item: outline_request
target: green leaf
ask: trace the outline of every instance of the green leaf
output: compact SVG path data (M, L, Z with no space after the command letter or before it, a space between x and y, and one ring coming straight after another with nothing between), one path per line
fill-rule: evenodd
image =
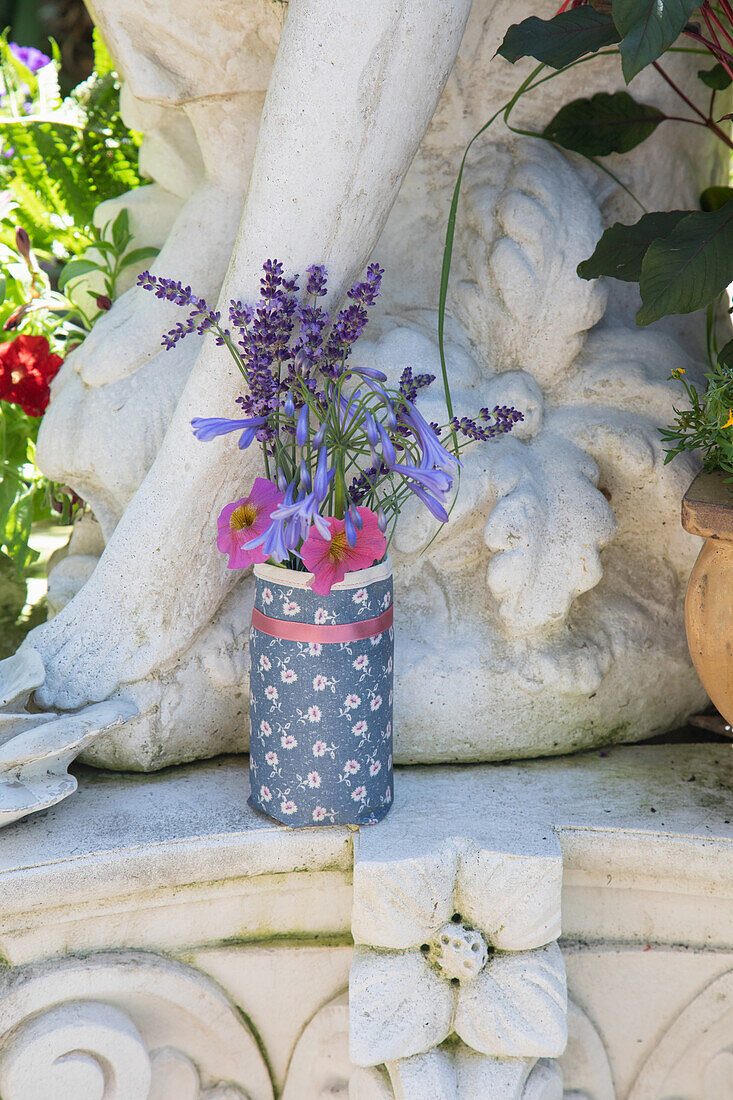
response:
M718 210L733 197L733 188L721 186L713 186L704 190L700 196L701 209L708 212Z
M140 263L145 260L156 256L160 253L160 248L150 247L142 247L125 254L120 265L120 270L132 265Z
M81 259L75 259L66 264L61 270L58 281L58 288L60 291L72 280L87 274L94 270L105 270L102 266L92 261Z
M718 354L717 361L719 366L730 369L733 369L733 339L725 344Z
M131 238L129 228L129 213L127 208L122 208L112 224L112 236L113 242L118 251L122 251Z
M722 91L727 89L732 82L731 78L725 69L719 62L709 70L700 70L697 74L698 78L708 87L717 91Z
M612 19L590 7L585 6L558 14L548 21L532 16L509 28L497 53L513 63L521 57L529 56L558 70L585 55L619 41L620 36Z
M93 30L94 71L100 76L104 76L114 71L114 65L107 48L97 27Z
M606 230L600 239L593 254L578 265L577 272L580 277L588 280L605 276L629 282L638 282L641 276L642 262L647 250L653 241L667 237L675 227L691 211L671 211L646 214L636 224L626 225L618 222Z
M543 131L544 136L565 148L588 156L604 156L614 152L625 153L637 146L653 133L666 116L654 106L637 103L627 92L599 93L588 99L578 99L562 107Z
M683 218L668 237L652 242L643 260L640 284L642 307L637 315L637 324L646 325L666 315L692 312L709 304L723 291L733 278L733 201L716 211L692 213Z
M613 19L622 38L620 47L624 77L627 83L644 68L662 55L674 42L683 30L693 12L700 6L700 0L612 0Z

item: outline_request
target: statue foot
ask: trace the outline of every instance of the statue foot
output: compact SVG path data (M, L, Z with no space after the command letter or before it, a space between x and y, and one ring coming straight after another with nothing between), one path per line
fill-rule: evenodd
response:
M53 806L76 790L77 781L67 770L70 763L104 733L122 724L137 714L137 707L127 699L116 699L89 706L74 714L30 713L23 707L33 690L39 686L45 675L42 660L35 650L28 648L0 663L0 730L0 828L29 814Z
M162 334L182 318L180 308L159 299L138 287L133 287L118 298L110 311L98 319L92 331L70 358L70 362L86 386L101 387L133 374L162 351ZM198 346L201 341L199 337L188 337Z
M185 204L162 250L151 265L153 270L189 285L212 305L217 301L241 213L242 194L237 190L224 189L205 182ZM119 297L110 311L102 316L74 355L75 368L87 386L102 386L133 374L161 351L163 334L186 316L179 307L135 286ZM187 341L200 346L200 338L189 336Z
M84 588L54 618L32 632L17 655L0 664L0 702L28 695L35 690L34 702L51 713L29 714L21 708L11 716L18 728L2 725L11 721L0 712L0 787L2 783L2 743L8 736L47 722L54 727L64 716L77 722L89 714L95 723L105 717L102 707L132 706L121 730L88 739L76 750L85 762L112 769L146 771L194 759L247 750L248 712L249 628L253 595L252 579L246 576L226 599L210 623L194 637L187 650L176 657L163 651L160 633L146 646L139 630L124 625L116 609L98 617L88 612ZM67 716L57 713L61 710L76 712Z
M155 664L162 638L152 632L146 637L140 623L145 621L138 608L130 606L131 600L127 601L127 614L124 594L120 598L121 608L102 603L106 610L100 614L100 605L89 604L86 585L54 618L31 631L24 643L20 653L31 646L38 653L45 669L45 679L36 689L35 700L43 709L71 710L107 699L114 693L122 682L133 682L145 676Z

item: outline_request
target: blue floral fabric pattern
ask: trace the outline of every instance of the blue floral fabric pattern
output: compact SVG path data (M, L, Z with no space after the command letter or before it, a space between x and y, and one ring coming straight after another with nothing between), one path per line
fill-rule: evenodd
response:
M387 814L393 799L392 741L394 628L362 640L343 642L300 642L271 637L252 626L250 634L250 769L251 791L249 805L292 827L375 823ZM270 618L324 627L377 618L392 605L392 577L322 595L256 575L255 608Z

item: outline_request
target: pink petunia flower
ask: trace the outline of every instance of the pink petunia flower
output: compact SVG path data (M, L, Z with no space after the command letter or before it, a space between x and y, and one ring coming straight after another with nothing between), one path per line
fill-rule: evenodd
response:
M314 576L310 586L313 591L319 594L328 594L334 584L342 580L347 572L355 571L369 567L383 558L386 550L386 538L379 528L376 515L369 508L359 507L358 511L363 526L358 532L354 548L349 545L345 530L345 521L331 517L327 519L331 534L330 539L324 539L315 526L311 527L308 537L301 547L301 557L307 568Z
M243 549L243 544L261 535L269 525L272 511L282 502L283 495L274 484L264 478L256 478L249 496L226 505L219 515L217 543L218 549L229 556L228 569L240 569L256 563L264 563L267 559L260 546L253 549Z

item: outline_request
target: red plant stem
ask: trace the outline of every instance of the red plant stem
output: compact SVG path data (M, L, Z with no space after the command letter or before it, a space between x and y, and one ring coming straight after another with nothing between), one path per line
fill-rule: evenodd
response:
M733 79L733 59L730 55L721 45L718 38L710 17L714 14L710 10L708 0L705 1L700 9L709 31L715 44L715 47L710 47L713 54L723 66L730 77ZM726 33L721 24L724 33Z
M733 25L733 8L729 2L729 0L718 0L719 4L730 23Z
M683 32L685 36L697 41L706 46L709 51L727 68L724 58L728 58L728 63L733 63L733 55L729 54L714 42L712 42L699 33L690 29L687 29Z
M733 149L733 141L726 135L724 131L702 112L687 96L664 70L656 60L652 65L668 85L669 85L694 113L702 119L704 124L708 128L728 147Z
M701 10L711 33L717 40L711 22L717 27L719 31L727 40L733 46L733 36L726 29L713 10L709 8L707 4L703 4Z
M710 10L708 0L704 0L706 1L701 5L700 12L706 24L708 32L715 45L715 53L717 54L725 50L721 44L717 34L716 29L711 17L712 14Z

